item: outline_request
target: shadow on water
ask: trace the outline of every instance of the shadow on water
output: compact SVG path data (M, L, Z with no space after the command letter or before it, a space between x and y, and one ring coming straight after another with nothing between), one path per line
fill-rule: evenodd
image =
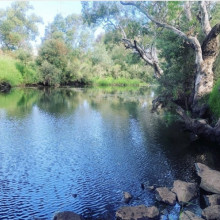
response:
M151 104L154 94L153 89L119 88L113 88L91 88L81 89L77 88L41 89L14 89L8 94L0 94L0 176L0 218L7 219L17 219L36 218L51 219L54 214L59 211L70 210L82 214L88 219L114 219L114 213L119 207L124 205L122 199L122 191L128 191L133 194L135 198L130 205L136 205L140 204L151 205L155 204L154 197L150 192L142 191L140 184L144 183L171 186L174 180L179 179L189 181L196 181L194 162L202 162L216 169L220 169L220 152L219 147L201 141L190 144L188 134L183 132L179 123L173 122L168 127L161 114L151 114ZM179 209L175 206L170 212L175 220Z

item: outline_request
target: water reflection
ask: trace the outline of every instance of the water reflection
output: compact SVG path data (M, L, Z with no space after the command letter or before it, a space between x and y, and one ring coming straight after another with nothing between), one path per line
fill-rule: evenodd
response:
M122 191L130 191L136 198L131 205L141 204L152 205L154 201L153 195L147 191L143 192L140 187L141 183L146 182L150 184L171 185L174 179L179 179L191 181L195 181L194 162L203 162L215 168L220 168L219 159L219 150L205 143L190 144L188 135L182 132L178 123L166 126L161 116L150 112L152 98L154 94L151 89L122 89L110 88L102 89L98 88L78 89L71 88L67 89L13 89L10 94L0 96L0 202L0 217L4 219L19 219L36 218L51 219L55 212L65 210L71 210L85 215L88 219L97 218L113 218L115 210L124 204L121 200Z

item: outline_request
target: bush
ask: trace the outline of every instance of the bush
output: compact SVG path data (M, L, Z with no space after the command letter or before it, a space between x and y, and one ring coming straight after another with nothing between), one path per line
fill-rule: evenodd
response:
M211 110L216 117L220 117L220 80L219 78L215 85L210 95L209 100L209 105Z
M141 80L137 79L135 79L119 78L115 79L111 77L106 77L108 78L94 78L93 80L93 84L100 86L138 86L142 83Z
M9 83L13 86L15 86L19 85L23 83L23 78L21 73L17 67L17 61L14 59L10 57L6 56L2 55L4 56L0 56L0 81L4 81Z

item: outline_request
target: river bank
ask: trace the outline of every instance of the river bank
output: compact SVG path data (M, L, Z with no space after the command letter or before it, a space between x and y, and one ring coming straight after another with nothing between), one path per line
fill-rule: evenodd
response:
M178 214L178 220L220 220L220 172L212 169L205 165L200 163L196 163L195 166L197 174L201 179L200 184L196 183L191 183L179 180L174 181L172 188L165 187L145 186L144 185L141 186L143 190L150 190L154 195L156 200L166 205L158 207L154 206L148 207L144 205L134 206L125 206L118 209L115 214L115 219L120 220L155 220L160 219L162 220L169 219L169 206L175 206L177 203L181 207ZM70 211L65 211L56 214L52 220L85 220L82 216ZM129 192L124 192L124 203L129 204L133 197ZM186 207L196 202L198 204L197 213L193 213L193 210L189 210L191 209Z

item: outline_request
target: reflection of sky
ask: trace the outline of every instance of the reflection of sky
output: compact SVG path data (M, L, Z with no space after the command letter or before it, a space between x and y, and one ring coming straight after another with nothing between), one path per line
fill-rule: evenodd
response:
M111 95L109 99L103 98L105 94L100 92L92 94L93 89L83 93L79 91L73 96L68 97L61 93L62 99L58 97L59 89L48 104L47 108L41 108L40 101L31 107L30 111L24 112L25 117L11 117L0 113L0 200L4 206L0 206L0 216L8 215L12 219L25 218L25 216L50 219L55 211L71 210L88 216L92 212L97 216L111 210L115 210L122 205L122 191L127 191L139 198L133 201L131 205L137 205L141 204L152 205L154 201L152 194L141 189L141 183L171 186L174 179L192 181L192 171L199 152L194 153L181 136L173 129L161 126L162 122L150 112L150 105L143 109L137 102L123 101ZM75 105L70 111L68 106L63 103L63 110L57 109L57 102L62 102L64 98ZM151 92L143 95L150 101ZM77 194L76 199L71 195ZM213 159L211 152L209 159ZM177 139L184 143L178 143ZM49 94L53 96L54 92Z

